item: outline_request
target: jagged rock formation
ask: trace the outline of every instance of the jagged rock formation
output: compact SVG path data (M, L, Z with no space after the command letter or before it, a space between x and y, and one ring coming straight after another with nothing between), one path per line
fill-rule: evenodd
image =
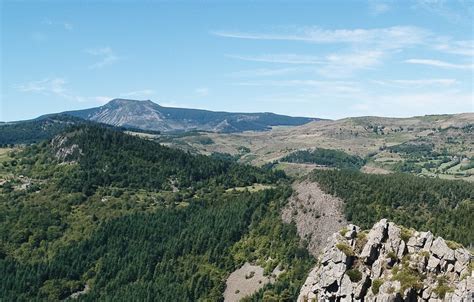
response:
M361 231L356 225L350 225L339 232L332 235L329 239L318 264L310 273L301 290L298 301L458 301L471 302L474 294L474 277L472 272L471 253L460 245L435 236L430 232L419 232L399 226L382 218L370 231Z

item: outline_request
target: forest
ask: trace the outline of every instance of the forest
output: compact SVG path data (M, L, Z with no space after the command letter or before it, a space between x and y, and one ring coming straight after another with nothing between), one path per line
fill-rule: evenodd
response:
M98 126L78 126L50 141L33 145L11 155L11 161L1 163L4 170L22 178L11 178L9 187L5 185L0 195L0 235L2 239L0 246L0 301L62 300L87 287L91 290L77 299L87 301L105 300L122 301L154 301L158 297L164 301L221 301L227 275L248 260L259 264L269 273L278 265L285 270L275 283L267 285L249 299L276 301L293 301L314 261L299 240L294 226L282 223L279 211L292 191L284 174L241 165L227 159L192 155L110 129ZM255 192L231 190L254 183L272 184L273 188ZM20 185L27 178L31 185L23 190ZM61 150L77 150L65 156L61 156Z
M345 214L347 219L364 228L369 228L376 222L382 218L387 218L399 224L419 230L430 231L437 235L463 244L467 246L474 244L474 185L468 182L460 180L447 180L426 178L400 173L384 175L365 174L357 171L343 170L315 171L311 176L313 180L317 181L326 192L341 197L345 202Z
M359 169L365 164L365 160L358 156L354 155L350 155L344 152L344 151L320 148L317 148L313 150L299 150L292 153L286 156L281 159L282 162L299 163L304 163L315 164L342 169Z

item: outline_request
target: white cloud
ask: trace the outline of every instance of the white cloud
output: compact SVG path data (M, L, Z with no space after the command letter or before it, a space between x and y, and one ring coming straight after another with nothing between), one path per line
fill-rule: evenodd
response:
M66 84L66 80L62 78L46 78L38 81L33 81L15 86L19 91L25 92L48 93L59 95L65 94L66 90L63 86Z
M455 24L468 25L472 27L472 21L474 14L474 6L470 0L415 0L415 4L412 8L418 10L422 9L426 11L439 16Z
M436 44L435 42L434 47L434 48L439 51L440 51L453 54L469 56L474 56L474 40L470 40L452 41L451 39L445 38L444 39L440 39L440 42Z
M319 58L320 57L303 55L293 54L264 54L266 55L250 56L228 55L226 57L247 61L261 62L272 63L296 64L320 64L324 61Z
M372 68L377 65L381 63L381 60L385 54L380 51L375 50L373 51L360 51L349 53L341 53L331 54L326 57L326 61L323 67L318 70L318 73L326 77L346 77L352 75L356 71L362 69L367 69Z
M146 96L150 96L155 94L155 91L151 89L144 89L142 90L132 91L124 93L121 93L120 96L125 97L133 97L142 96L140 97Z
M418 44L422 43L430 33L418 27L408 26L393 26L393 27L369 29L339 29L333 30L316 27L298 27L286 28L277 32L270 32L264 33L260 32L252 33L236 31L217 31L211 32L217 36L231 38L263 40L286 40L325 44L326 43L343 43L372 45L382 49L396 49Z
M114 63L120 59L120 57L116 55L112 49L112 48L108 47L105 47L101 48L89 49L85 51L90 55L95 56L101 58L99 61L89 66L90 69L96 69L101 68L105 66L110 65Z
M457 83L457 79L446 78L442 78L440 79L419 79L401 80L403 79L395 80L387 80L383 81L381 80L377 80L371 81L371 82L376 84L394 86L398 87L407 86L411 87L432 86L432 85L439 86L451 86Z
M80 102L90 102L103 103L105 99L110 100L110 97L96 96L98 97L87 97L81 96L72 92L66 88L67 82L64 78L58 77L54 78L47 78L40 80L32 81L14 86L17 90L22 92L29 93L38 93L49 96L55 96L66 100Z
M313 69L308 70L308 68L304 67L298 67L294 68L261 68L257 69L243 70L231 73L230 76L235 77L255 77L276 76L285 75L297 72L312 71Z
M377 16L383 14L387 12L391 9L391 5L387 2L379 0L369 0L368 2L370 14Z
M72 23L65 21L67 22L60 22L51 20L51 19L46 18L42 21L42 25L43 24L50 26L59 26L68 31L69 31L73 30L73 26Z
M373 50L369 50L365 51L354 51L343 53L335 53L329 54L324 57L309 56L293 54L272 54L256 56L228 56L228 57L241 60L258 62L287 64L304 65L318 65L312 70L326 77L346 77L351 75L358 70L371 68L381 63L381 60L385 54L381 51ZM288 69L280 69L280 72L288 72ZM263 71L259 74L271 73L272 72ZM297 69L291 69L294 71Z
M444 68L453 69L472 69L474 68L474 64L456 64L444 61L439 60L427 59L409 59L404 61L407 63L414 64L418 64L431 66Z
M210 95L209 94L209 88L205 87L200 87L195 90L195 92L197 95L202 97Z

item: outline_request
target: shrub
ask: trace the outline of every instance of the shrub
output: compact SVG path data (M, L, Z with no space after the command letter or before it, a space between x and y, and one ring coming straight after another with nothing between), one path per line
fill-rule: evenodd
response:
M336 243L336 248L343 252L347 257L351 257L355 255L354 251L353 250L348 244L344 243L338 243L337 245Z
M373 279L372 286L372 293L375 295L379 293L380 286L385 282L381 279L375 279L374 281Z
M362 273L357 269L351 269L346 272L346 273L349 278L350 278L351 282L359 282L362 278Z
M451 249L455 250L459 248L463 248L463 245L460 244L456 242L448 240L444 241L446 242L447 246Z
M436 287L435 287L433 291L442 299L444 299L445 295L449 292L453 292L455 290L446 284L447 280L448 281L446 277L444 276L438 278L438 283Z
M401 232L400 236L402 240L403 240L406 244L411 237L412 237L413 233L413 231L407 228L403 227L401 227Z

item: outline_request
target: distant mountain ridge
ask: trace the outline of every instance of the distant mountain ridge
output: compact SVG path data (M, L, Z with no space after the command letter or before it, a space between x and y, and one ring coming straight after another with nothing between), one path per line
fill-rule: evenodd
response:
M114 99L102 106L88 109L63 112L66 114L92 121L118 126L131 127L142 129L166 132L195 130L230 133L254 130L255 131L269 130L273 126L294 126L301 125L321 119L302 117L293 117L271 113L240 113L220 112L196 109L164 107L149 100L142 101L125 99Z

